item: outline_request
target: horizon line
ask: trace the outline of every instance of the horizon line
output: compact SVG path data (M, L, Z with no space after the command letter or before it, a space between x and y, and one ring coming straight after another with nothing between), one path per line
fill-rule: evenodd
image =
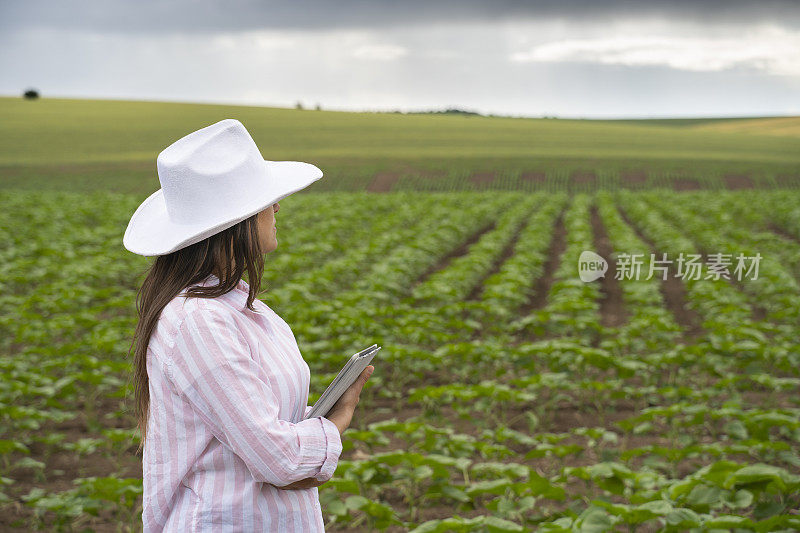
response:
M449 105L438 108L419 109L415 110L389 109L348 109L326 108L318 103L308 108L305 103L298 101L304 108L298 109L294 106L288 106L269 104L238 103L227 101L152 99L143 98L67 96L39 96L38 99L57 100L82 100L97 101L155 103L168 103L192 105L234 106L241 107L330 112L361 114L365 113L376 114L447 114L447 110L454 110L449 114L472 114L486 118L502 118L544 120L560 119L567 120L609 121L624 120L691 120L714 119L753 119L786 118L800 117L800 115L789 114L783 115L704 115L682 116L621 116L595 117L560 115L556 114L528 115L517 115L483 112L468 108L463 108ZM17 98L23 100L27 99L21 94L0 93L0 98ZM321 105L319 110L315 109L315 105Z

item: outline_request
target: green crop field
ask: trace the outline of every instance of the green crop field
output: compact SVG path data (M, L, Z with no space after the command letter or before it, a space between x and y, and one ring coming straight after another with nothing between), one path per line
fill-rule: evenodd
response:
M375 115L170 104L61 101L20 102L4 98L0 159L0 366L0 531L139 531L142 487L127 355L136 322L134 297L150 260L124 250L121 239L131 213L158 185L154 160L159 150L184 133L231 115L243 121L267 157L313 161L327 172L316 188L281 200L279 248L267 255L262 300L290 324L312 374L310 402L314 402L351 352L373 342L383 346L349 429L335 476L319 488L326 526L330 531L797 531L800 525L800 193L776 178L797 175L796 137L700 130L726 121L639 124L417 115ZM626 141L653 173L637 184L613 176L627 160L618 146ZM581 252L595 251L608 261L607 275L589 283L578 278ZM751 163L750 190L726 190L725 173L742 176ZM670 173L677 153L694 153L682 162L695 177ZM684 191L679 179L694 179L708 190ZM756 258L757 271L737 269L739 258ZM544 182L521 179L521 170L546 173ZM680 259L695 257L702 271L692 273ZM462 174L435 175L435 170L453 164ZM638 280L624 273L634 263L642 269Z
M677 189L796 188L800 183L800 141L796 118L705 120L596 121L553 119L523 119L452 115L351 113L252 107L144 102L0 98L0 186L73 190L106 190L144 195L159 188L155 165L157 152L187 133L225 118L238 118L248 128L266 159L307 160L322 168L327 177L314 185L312 191L403 190L535 190L587 192L599 189L668 187Z

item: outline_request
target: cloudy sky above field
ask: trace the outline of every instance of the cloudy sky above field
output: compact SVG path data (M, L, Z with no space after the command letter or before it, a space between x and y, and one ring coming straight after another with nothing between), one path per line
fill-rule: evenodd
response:
M247 0L71 0L0 0L0 95L18 95L30 85L46 96L234 103L289 107L295 104L342 110L424 110L450 107L515 116L605 117L740 116L800 114L800 2L791 0L728 1L566 0L405 0L296 0L283 2Z

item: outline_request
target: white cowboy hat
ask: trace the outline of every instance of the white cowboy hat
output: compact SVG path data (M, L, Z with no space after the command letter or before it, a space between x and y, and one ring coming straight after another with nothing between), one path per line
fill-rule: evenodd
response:
M164 255L198 242L231 226L261 211L289 195L306 187L323 176L322 170L311 164L294 161L265 161L250 134L238 120L226 119L189 134L164 149L157 157L157 168L161 188L146 199L132 215L123 238L124 247L134 253L145 256Z

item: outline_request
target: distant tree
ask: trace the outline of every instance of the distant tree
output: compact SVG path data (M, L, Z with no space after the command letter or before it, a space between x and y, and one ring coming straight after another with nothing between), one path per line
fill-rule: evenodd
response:
M452 115L475 116L484 116L479 113L460 109L456 108L447 108L444 110L439 110L419 111L413 113L420 114L445 114Z
M315 107L315 110L319 111L321 110L321 106L318 102Z
M481 115L478 113L460 109L456 108L448 108L442 113L447 114L457 114L467 116L476 116Z
M32 88L30 88L25 91L23 95L25 99L35 99L39 98L39 93L36 89Z
M294 107L298 110L303 110L304 108L301 102L299 100Z

